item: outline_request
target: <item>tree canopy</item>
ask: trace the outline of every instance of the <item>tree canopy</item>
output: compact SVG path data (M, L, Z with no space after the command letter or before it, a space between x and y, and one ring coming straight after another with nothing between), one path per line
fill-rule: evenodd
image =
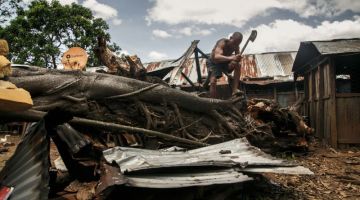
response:
M11 16L15 13L18 8L20 8L20 6L21 0L0 0L0 23L3 24L9 20Z
M10 21L10 24L0 31L0 38L4 38L8 40L11 50L11 58L14 63L21 63L47 67L57 68L57 64L60 59L61 54L68 48L75 46L84 48L89 54L89 60L88 65L92 66L98 63L93 51L97 44L97 36L104 36L108 41L110 37L107 31L109 28L107 24L103 19L94 17L90 9L74 3L70 5L62 5L56 0L49 2L45 0L37 0L31 2L27 9L18 9L17 15L14 19Z

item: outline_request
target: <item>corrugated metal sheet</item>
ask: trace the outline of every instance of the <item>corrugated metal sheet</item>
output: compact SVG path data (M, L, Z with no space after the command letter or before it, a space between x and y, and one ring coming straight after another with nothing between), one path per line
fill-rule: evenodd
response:
M12 157L7 161L5 166L1 172L0 175L1 184L8 186L14 187L10 200L35 200L48 199L49 187L48 189L49 177L49 138L45 129L43 120L36 124L38 125L33 126L18 145Z
M145 170L153 169L199 167L203 166L220 167L240 167L244 168L261 167L269 168L276 167L291 167L296 165L283 160L275 158L263 152L259 149L249 144L245 138L241 138L218 144L205 147L184 152L178 152L160 151L121 147L117 147L103 151L106 161L110 163L116 162L120 168L122 173L126 173Z
M249 174L267 172L273 173L296 174L313 174L309 169L299 166L293 164L283 160L275 158L250 145L247 140L243 138L188 151L155 150L151 150L121 147L117 147L103 151L103 155L108 163L117 163L119 169L109 165L104 165L105 173L101 178L100 191L103 191L106 187L114 185L122 185L134 187L153 188L177 188L195 186L201 186L217 184L225 184L236 183L253 180L244 173Z
M67 123L60 125L56 128L56 131L61 140L65 142L69 150L74 154L79 152L81 148L85 147L85 146L90 144L90 140L89 140L85 137L81 133L77 131L71 126Z
M252 78L271 77L275 77L280 76L287 77L288 80L292 80L292 73L291 71L295 56L296 56L296 52L279 52L275 53L253 54L244 55L241 65L242 63L241 74L241 79L248 77ZM170 60L159 62L155 62L144 64L144 65L148 72L152 73L171 67L175 67L170 73L163 78L166 79L175 75L180 68L176 67L179 63L174 63ZM182 72L189 77L192 82L197 83L197 77L196 64L194 58L189 58L186 63ZM208 73L207 74L206 59L204 58L200 58L200 62L201 74L203 78L207 77ZM189 85L186 80L182 77L175 79L174 85ZM224 74L224 76L218 80L218 84L227 84L227 78Z
M155 151L153 150L140 149L121 147L117 147L103 151L103 153L106 160L110 163L114 161L119 165L122 173L148 169L178 167L201 166L224 166L228 167L235 166L254 166L258 165L267 166L289 166L290 164L282 160L274 158L264 153L260 150L250 145L246 139L236 139L231 141L184 152ZM230 153L221 153L225 151Z
M292 53L273 53L256 55L256 62L261 74L261 75L257 77L266 77L287 76L292 76L291 69L296 53L294 52L290 52Z
M196 186L204 186L218 184L227 184L243 182L253 180L253 179L233 169L218 169L216 170L208 170L205 172L181 173L175 174L173 173L169 174L163 173L159 174L137 175L127 175L125 176L128 181L125 185L134 187L151 188L176 188Z
M351 53L353 53L360 52L360 38L357 38L353 39L341 39L326 41L312 41L312 42L319 52L324 55L331 54Z
M217 184L227 184L243 182L253 180L252 178L247 176L236 170L232 169L214 169L202 170L202 172L187 172L181 171L177 173L166 173L162 172L158 173L140 174L130 174L124 175L120 173L119 168L107 164L103 164L103 172L100 181L96 190L97 195L101 193L110 187L118 185L122 185L130 187L153 188L179 188L197 186L205 186Z
M303 73L305 69L309 67L310 62L315 62L313 61L319 62L320 60L315 59L320 58L326 55L360 53L360 38L355 38L353 39L340 39L325 41L311 41L301 42L298 52L293 65L292 71L299 73Z

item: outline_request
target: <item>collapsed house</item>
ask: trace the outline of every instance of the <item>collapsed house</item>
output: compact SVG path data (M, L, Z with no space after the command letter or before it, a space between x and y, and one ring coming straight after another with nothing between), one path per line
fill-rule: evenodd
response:
M327 143L334 147L345 144L360 144L360 114L359 110L360 102L360 67L360 39L342 39L326 41L315 41L301 42L293 67L296 79L301 76L305 79L304 88L305 92L304 111L310 118L310 125L315 128L317 136Z
M299 81L295 84L293 81L293 74L291 70L297 52L290 51L288 52L278 52L254 54L245 54L241 62L240 86L245 92L248 98L256 98L273 99L279 103L283 108L293 104L303 96L303 82ZM199 41L194 41L184 55L178 59L174 60L168 60L146 63L145 66L147 73L161 78L174 87L187 91L196 91L200 84L206 81L208 74L206 63L208 55L204 53L196 47ZM218 99L228 99L231 95L231 90L228 86L228 80L225 74L217 82ZM191 56L193 52L195 56ZM178 72L181 68L181 73Z
M146 197L152 199L165 199L170 197L161 198L161 194L157 196L149 195L149 192L156 194L156 189L165 189L188 188L208 190L207 186L215 185L236 184L253 180L253 176L263 172L272 173L313 175L310 170L284 160L273 157L250 145L246 139L237 139L222 143L191 150L174 147L161 150L150 150L127 147L118 147L103 149L96 147L95 143L88 140L86 136L72 128L67 122L72 118L70 114L56 109L51 111L38 122L30 127L13 155L7 162L5 167L0 173L1 186L12 187L10 200L27 199L48 199L48 194L51 199L63 198L70 199L90 199L97 198L104 199L126 194L131 190L141 189L146 192L133 193L132 199L142 199ZM55 144L65 166L50 169L51 163L49 159L50 145L50 137ZM193 198L184 195L184 199L210 199L206 192L204 194ZM237 192L237 188L222 194L223 199Z
M31 109L20 112L0 112L0 119L5 122L18 121L37 122L28 130L13 156L0 174L2 184L10 188L11 199L27 199L30 194L33 199L46 199L48 193L51 198L75 198L80 199L103 198L112 199L118 195L135 194L134 199L144 199L144 195L151 194L149 199L167 199L172 195L164 197L163 190L191 188L201 191L212 191L211 185L235 185L250 180L264 172L292 174L313 174L308 169L271 156L258 148L277 151L298 149L307 152L307 140L312 134L313 130L307 126L300 115L293 110L283 109L274 101L261 99L246 100L244 96L238 95L226 100L205 98L198 95L169 87L169 85L150 76L151 72L144 74L144 69L138 59L127 58L128 68L124 68L114 55L105 47L98 51L113 69L110 73L97 73L78 71L51 70L33 66L14 65L9 81L29 91L33 99L34 105ZM180 63L172 81L179 81L179 77L188 78L182 71L194 51L200 54L194 42L190 49L179 59ZM50 137L56 146L61 158L49 161L49 153ZM204 193L187 199L209 199L212 193ZM225 198L233 192L237 193L239 188L235 187L228 193L219 192ZM201 73L197 73L198 83L202 82ZM197 87L191 80L187 79L193 86ZM200 68L199 62L196 66L198 72Z

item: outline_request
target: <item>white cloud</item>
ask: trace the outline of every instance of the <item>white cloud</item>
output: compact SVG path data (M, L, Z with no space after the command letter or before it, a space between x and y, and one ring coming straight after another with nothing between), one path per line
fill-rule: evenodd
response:
M286 9L292 10L297 13L301 16L303 17L316 16L324 16L328 17L332 16L336 16L348 10L350 10L354 12L360 12L360 1L358 0L283 0L283 8Z
M180 33L186 36L191 36L192 34L192 28L190 27L186 27L184 28L179 30L179 34Z
M85 0L82 5L87 8L89 8L93 12L95 17L104 19L105 20L116 20L112 22L114 23L113 24L117 25L121 24L121 20L118 17L118 11L114 8L106 4L100 3L96 0Z
M148 55L149 59L154 60L161 60L169 57L168 56L167 54L155 51L151 51Z
M68 5L74 3L78 3L78 0L57 0L61 3L60 4L64 5ZM27 4L35 0L23 0L24 3ZM53 0L48 0L46 1L50 3L52 1Z
M213 30L214 32L215 30L214 28L208 29L201 29L197 27L185 27L177 31L179 33L186 36L191 36L195 35L206 36L212 34Z
M152 31L152 33L155 37L162 38L169 38L173 36L167 32L163 30L156 29Z
M278 20L268 25L261 25L254 28L258 31L258 35L254 43L250 43L248 46L247 52L257 52L280 51L297 50L301 41L322 40L334 39L339 38L350 38L359 37L360 33L360 17L356 16L353 20L336 21L332 22L326 21L322 22L319 26L313 27L294 20ZM250 31L244 34L246 39L248 34L249 36Z
M78 3L78 1L76 0L59 0L59 1L62 5L66 5L74 3Z
M258 0L254 1L242 0L199 0L195 1L191 0L154 0L154 5L148 10L148 14L145 18L149 25L153 22L162 22L173 25L189 22L200 24L225 24L240 27L255 16L268 14L270 9L274 9L274 8L293 11L303 17L316 16L335 16L341 14L347 10L351 10L355 12L360 12L360 0L276 0Z
M231 24L239 26L243 24L249 19L263 12L270 7L274 6L278 7L282 5L276 0L259 0L255 1L235 0L225 0L221 1L215 0L199 0L195 1L191 0L155 0L154 6L148 10L148 15L146 18L149 23L153 21L164 22L170 24L177 24L187 22L193 22L207 24Z
M114 18L112 21L112 22L114 25L118 25L122 24L122 20L118 18Z
M84 0L82 4L82 6L86 7L92 11L95 17L100 18L111 21L113 25L119 25L123 22L122 21L118 16L118 11L114 8L106 4L100 3L96 0ZM57 0L63 5L68 5L74 3L79 4L79 0ZM27 4L35 0L23 0L24 3ZM46 1L50 2L53 0L48 0Z

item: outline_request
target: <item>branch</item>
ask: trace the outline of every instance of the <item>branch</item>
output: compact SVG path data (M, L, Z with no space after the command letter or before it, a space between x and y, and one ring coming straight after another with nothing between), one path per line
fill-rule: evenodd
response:
M118 95L107 97L104 99L115 99L129 97L137 95L141 93L152 89L160 85L158 84L154 84L149 86L148 86L144 88L140 89L136 91L124 94Z
M114 131L114 133L118 133L119 130L131 132L136 133L141 133L145 135L155 136L161 138L172 141L193 145L198 146L208 146L208 144L174 136L170 135L160 132L146 129L137 127L128 126L112 123L94 120L87 119L83 118L75 117L68 123L74 125L78 125L96 128L100 128L104 130ZM33 110L29 110L22 112L6 112L8 113L2 112L0 114L0 118L2 119L22 121L37 121L41 120L46 113L44 112Z

